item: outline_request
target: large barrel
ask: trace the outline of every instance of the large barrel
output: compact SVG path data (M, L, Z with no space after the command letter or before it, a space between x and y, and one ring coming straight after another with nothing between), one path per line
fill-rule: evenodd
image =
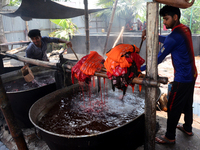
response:
M49 84L35 88L33 88L26 90L11 92L7 92L7 95L13 111L15 116L19 122L20 126L23 127L33 127L33 126L29 119L28 114L30 108L33 104L35 102L40 98L56 90L56 86L55 82L50 84ZM4 84L8 82L17 80L21 78L23 78L21 70L16 70L18 71L14 71L4 74L1 75L2 80ZM53 70L47 69L43 67L39 67L35 66L37 67L32 67L31 69L34 75L37 76L35 75L43 76L52 74L53 77L54 75L55 70Z
M113 128L96 134L84 135L69 135L59 134L45 130L38 125L43 116L49 112L61 98L73 93L75 91L79 89L79 85L76 84L71 86L55 91L43 97L33 104L34 105L30 108L29 115L31 121L37 129L38 129L42 139L45 141L51 150L72 150L87 149L85 150L92 149L116 149L114 148L121 149L135 149L139 146L143 144L144 140L144 113L142 113L138 116L130 121L118 127ZM144 99L144 94L145 88L143 88L143 92L139 95ZM158 88L158 98L160 94L160 90Z

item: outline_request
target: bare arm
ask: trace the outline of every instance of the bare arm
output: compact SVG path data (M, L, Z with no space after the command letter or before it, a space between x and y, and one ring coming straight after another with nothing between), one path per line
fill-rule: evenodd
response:
M60 38L58 42L61 43L67 43L65 44L69 47L72 47L72 43L70 41L66 41L61 39Z

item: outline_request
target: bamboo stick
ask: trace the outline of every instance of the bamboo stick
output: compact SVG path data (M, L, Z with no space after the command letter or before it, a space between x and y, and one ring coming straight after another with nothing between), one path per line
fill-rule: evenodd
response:
M10 57L17 60L22 61L26 63L35 65L49 68L54 69L60 70L61 69L58 65L57 63L52 63L50 62L37 60L29 58L16 55L14 55L6 53L7 54L3 53L0 53L1 55ZM70 69L71 70L73 66L74 66L76 62L71 62L71 64L64 64L64 66L62 66L66 69Z
M70 45L70 47L78 61L79 61L79 59L72 47Z
M122 26L120 33L118 36L118 37L113 45L112 49L113 48L114 48L122 35L124 30L124 26Z
M109 35L110 34L113 21L116 8L118 0L115 0L115 2L113 6L111 19L110 20L107 34L106 42L104 48L103 57L105 55L108 41Z

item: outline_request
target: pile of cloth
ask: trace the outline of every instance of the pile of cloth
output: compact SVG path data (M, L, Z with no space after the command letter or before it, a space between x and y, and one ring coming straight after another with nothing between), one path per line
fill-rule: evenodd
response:
M129 84L132 88L133 93L134 91L134 85L132 82L133 78L138 77L139 77L141 72L140 69L141 65L146 61L137 53L139 52L139 48L134 45L128 44L119 44L113 48L106 54L107 58L106 60L100 55L95 51L91 51L90 54L85 56L74 66L73 67L71 71L72 79L72 83L74 83L74 77L75 77L81 82L85 82L89 84L91 80L91 78L95 73L97 71L101 72L102 67L105 67L107 72L106 74L111 81L113 90L115 91L115 87L122 90L123 91L123 95L125 95L128 86Z
M128 44L119 44L113 48L106 54L107 58L105 62L104 61L104 65L107 71L107 75L108 77L111 81L113 86L112 87L114 91L115 89L115 87L122 90L123 91L123 95L125 95L128 86L129 84L132 88L132 89L134 93L134 84L132 84L132 82L133 78L138 77L140 74L141 73L140 69L141 65L146 61L137 53L139 52L139 48L134 45Z
M77 81L89 83L91 80L91 76L93 76L94 75L96 71L101 71L101 67L102 68L105 61L104 58L95 51L91 51L90 54L89 54L85 56L79 61L78 61L76 65L72 67L71 74L72 82L74 85L74 77L75 77L79 80Z

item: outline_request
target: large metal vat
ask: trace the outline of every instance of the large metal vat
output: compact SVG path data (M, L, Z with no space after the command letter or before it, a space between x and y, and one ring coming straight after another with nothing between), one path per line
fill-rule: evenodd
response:
M72 150L87 149L85 150L92 149L116 149L114 148L127 150L129 149L133 150L139 146L144 142L144 112L140 115L132 120L118 127L113 128L97 134L87 135L82 135L76 136L59 134L48 131L38 126L38 123L44 115L48 113L51 109L61 98L61 97L65 97L75 91L79 89L79 85L75 84L75 85L58 90L45 96L34 103L29 112L29 116L31 121L37 129L38 129L42 139L46 142L51 150ZM144 87L141 95L143 95L144 100ZM160 91L158 88L158 96L160 95Z
M13 92L7 92L7 95L13 111L15 116L19 122L18 122L21 127L33 127L33 126L29 119L28 114L29 110L33 103L37 101L40 98L56 90L56 87L55 82L44 86L43 86L26 90ZM5 83L10 81L14 81L18 79L23 78L21 71L22 70L16 70L18 71L14 71L4 74L1 75L1 76L3 83ZM52 74L54 77L54 74L55 70L51 70L43 67L39 67L35 66L37 67L32 67L31 69L34 75L43 75Z

